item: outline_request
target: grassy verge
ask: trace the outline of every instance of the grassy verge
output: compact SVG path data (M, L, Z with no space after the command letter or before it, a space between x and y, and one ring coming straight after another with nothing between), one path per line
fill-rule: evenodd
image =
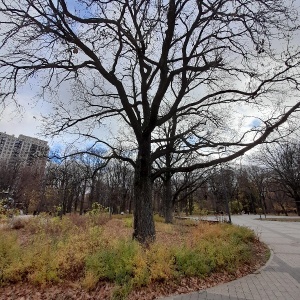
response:
M243 266L254 263L255 246L257 239L253 232L245 228L224 224L210 224L206 223L192 224L181 220L177 225L165 224L157 220L156 224L157 232L157 241L147 249L142 248L139 244L131 239L132 227L132 218L110 219L105 215L71 216L61 219L44 216L32 218L16 225L17 231L13 226L1 230L0 241L0 285L5 286L13 283L24 282L39 286L47 284L63 284L70 281L76 282L87 291L93 290L102 284L108 283L111 288L109 292L109 299L126 299L128 295L136 290L158 283L180 281L184 278L205 278L217 273L224 272L232 275Z

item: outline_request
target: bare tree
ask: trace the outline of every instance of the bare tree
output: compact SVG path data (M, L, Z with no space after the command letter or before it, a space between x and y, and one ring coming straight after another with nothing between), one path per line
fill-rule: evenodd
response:
M186 119L175 115L170 120L161 126L152 141L157 147L156 152L157 152L163 149L166 155L161 155L154 161L152 177L154 181L158 176L162 179L164 189L162 205L162 209L166 223L173 223L173 217L174 207L177 202L193 198L191 196L207 179L208 168L197 169L182 173L175 170L183 166L187 167L192 166L199 161L197 151L191 151L191 149L198 150L198 145L194 144L192 139L193 135L196 131L196 127L200 125L189 127L190 122L184 125L181 123L185 123ZM185 125L190 129L178 136L178 127L180 131ZM162 168L166 169L164 173L159 172ZM207 133L205 138L209 138ZM177 175L175 180L173 175Z
M256 208L260 206L261 206L258 202L257 190L256 190L254 185L250 178L248 170L251 165L250 163L250 166L246 165L240 168L237 179L238 179L238 193L239 193L238 197L239 199L242 203L245 213L256 213Z
M215 211L218 212L223 211L228 213L228 210L230 206L230 202L235 199L237 199L237 174L236 170L232 167L227 165L219 169L214 169L212 173L208 178L209 186L209 190L214 201L215 207Z
M270 205L275 213L278 214L282 213L288 216L288 213L297 211L294 208L294 199L293 199L287 194L286 189L283 188L281 184L271 179L268 185L268 189L267 200L269 200L270 204Z
M0 182L0 192L6 194L14 199L14 203L27 214L31 210L36 207L38 201L41 197L43 192L42 189L45 172L44 168L40 165L38 161L29 165L25 164L22 160L15 159L14 161L0 160L0 167L1 171Z
M269 182L270 175L268 170L267 169L261 166L254 165L247 167L247 171L248 175L252 188L252 190L257 198L257 203L262 209L265 216L266 216L267 211L266 198L267 193L267 189Z
M263 163L272 171L272 179L280 185L282 190L286 192L288 196L294 199L298 214L300 216L300 145L298 142L294 142L290 141L292 142L281 143L266 147L262 153L260 158Z
M173 167L171 172L187 172L234 159L264 141L286 121L300 106L294 91L298 90L299 50L293 45L293 35L298 27L297 13L289 1L272 0L214 0L210 1L186 0L154 0L110 0L106 1L84 0L74 2L63 0L0 0L1 37L0 52L1 96L3 100L15 96L20 86L39 75L43 92L49 91L54 92L65 87L66 82L76 83L78 93L68 103L64 100L58 104L54 122L45 128L53 133L78 129L81 134L102 142L112 151L110 156L131 162L135 170L134 237L143 243L155 240L155 229L152 213L152 178L170 171L169 165L152 174L153 161L174 151L168 142L172 140L181 140L180 152L197 151L200 159L194 165ZM121 149L102 140L95 130L108 118L126 124L128 133L135 139L135 158L129 158L123 142ZM172 137L161 137L158 133L165 123L175 117L180 123ZM252 109L251 116L257 117L255 126L243 126L244 110ZM215 155L219 146L226 146L225 155L218 159ZM44 94L49 99L55 99L54 95ZM289 96L289 104L282 96Z
M0 178L0 190L2 191L6 191L8 192L14 190L19 172L20 172L20 164L8 164L6 160L0 160L1 175Z
M106 170L106 184L110 191L108 198L109 198L110 210L113 213L119 213L129 211L131 210L132 202L131 204L132 196L132 189L133 183L132 185L133 176L132 167L128 163L124 162L116 161L111 162Z
M88 202L85 206L85 209L91 209L93 203L97 202L103 206L107 206L105 192L104 174L107 163L100 158L106 152L101 149L94 148L94 149L86 151L88 152L92 152L92 154L88 154L84 151L78 154L73 154L78 163L81 169L82 173L82 187L81 191L80 204L80 214L84 213L84 202L87 194Z

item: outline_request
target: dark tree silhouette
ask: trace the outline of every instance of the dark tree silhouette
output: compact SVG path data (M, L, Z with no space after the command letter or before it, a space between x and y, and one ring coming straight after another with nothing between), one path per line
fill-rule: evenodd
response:
M272 172L272 179L280 185L282 189L286 192L288 196L294 199L299 217L300 215L300 144L297 142L286 142L271 146L266 147L261 154L260 159Z
M298 109L300 104L294 93L298 88L299 51L293 44L293 35L298 27L297 15L289 1L273 0L214 0L210 1L186 0L153 0L110 0L106 1L84 0L74 1L60 0L0 0L1 39L0 50L1 97L3 101L16 95L20 86L28 81L41 87L45 98L54 103L57 99L53 93L66 88L66 82L74 82L74 94L70 101L63 99L56 104L57 111L46 128L50 134L72 130L103 143L112 151L110 156L129 161L135 168L134 237L144 244L155 240L155 229L152 213L152 178L167 172L187 172L234 159L264 141ZM94 129L106 122L107 118L119 122L135 145L135 158L128 158L128 145L124 139L116 145L101 140ZM151 174L153 161L174 152L198 151L199 159L195 164L186 166L181 164L172 167L166 166ZM169 137L160 135L161 128L172 119L177 121L176 132ZM250 108L252 116L259 118L250 127L243 123L244 111ZM223 156L219 158L215 155L219 146L226 147ZM181 140L179 148L173 150L171 140ZM282 95L289 97L288 104Z

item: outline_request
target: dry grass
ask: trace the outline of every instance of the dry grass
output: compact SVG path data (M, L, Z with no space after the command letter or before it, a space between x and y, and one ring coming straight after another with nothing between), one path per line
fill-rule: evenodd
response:
M40 286L56 285L56 290L64 293L68 299L99 299L99 292L102 299L151 299L160 294L197 289L240 276L258 267L257 262L262 263L266 258L266 249L262 247L253 233L247 229L223 224L195 223L180 221L173 225L160 222L156 222L157 240L150 248L144 249L139 244L132 240L132 219L127 217L109 219L105 214L89 216L69 216L61 219L42 216L33 218L14 229L10 228L2 229L0 240L0 281L4 295L1 299L10 299L11 295L5 293L15 289L20 291L20 295L28 296L28 293L41 293ZM56 295L55 289L47 288L48 292L41 299L55 299ZM81 293L87 297L80 298Z

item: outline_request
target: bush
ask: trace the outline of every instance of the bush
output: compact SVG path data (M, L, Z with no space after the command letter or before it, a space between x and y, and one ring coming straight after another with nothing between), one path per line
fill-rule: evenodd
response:
M31 234L26 243L21 246L16 234L11 236L6 240L0 239L0 268L2 276L1 283L25 279L35 284L43 284L49 282L58 282L64 279L78 278L84 271L85 260L86 256L99 247L101 243L101 229L98 227L89 227L87 231L75 226L67 217L62 220L58 218L47 218L37 217L31 219L24 228ZM8 246L12 251L6 250ZM6 235L11 233L5 232ZM4 262L1 260L5 258Z
M187 244L183 247L179 248L175 255L176 264L179 272L189 276L205 276L214 271L220 271L225 269L231 272L235 272L240 265L251 260L252 252L252 243L255 239L255 236L253 232L247 228L234 226L226 224L209 225L204 223L195 228L192 233L193 239L189 240Z
M22 252L17 240L17 235L13 233L9 232L1 232L0 239L0 285L1 285L7 282L14 282L18 281L22 279L22 275L20 273L20 267L22 267Z
M243 206L241 202L237 200L234 200L230 202L230 209L232 214L241 214L243 209Z
M125 227L129 228L133 228L133 218L131 217L127 217L123 219L125 226Z
M154 214L154 221L156 222L160 222L165 223L165 218L161 216L158 214Z
M12 229L18 230L24 228L29 221L27 220L29 219L17 217L14 217L9 220L9 227Z
M44 284L48 282L60 282L59 271L59 267L57 259L57 243L53 243L51 240L44 237L43 239L39 239L39 242L35 241L27 250L25 254L26 261L28 265L28 274L27 278L31 283L38 284Z
M137 253L138 244L134 241L129 241L121 240L100 249L96 252L92 254L87 256L86 261L86 268L87 272L91 272L96 275L97 279L103 279L111 281L115 281L116 283L121 284L128 282L134 273L133 269L135 257Z
M203 253L198 253L198 251L184 247L182 247L182 248L176 251L175 258L177 271L178 271L180 275L187 276L204 276L208 274L211 270L207 264L207 262Z
M149 270L149 280L154 281L163 281L173 278L175 274L174 272L175 268L174 262L175 263L174 257L172 249L169 249L172 251L166 251L165 245L154 243L146 252L146 262L148 266Z
M246 228L223 224L217 224L199 223L193 226L174 225L161 223L157 224L159 238L157 242L145 248L128 237L131 231L126 220L130 223L132 219L116 220L112 219L105 227L96 225L92 222L74 222L74 218L50 218L45 216L32 218L26 223L21 235L22 239L18 238L19 231L3 230L0 236L0 284L22 281L26 280L35 284L43 284L49 282L60 282L65 280L80 281L86 289L93 289L99 281L109 281L115 285L112 298L117 299L125 299L132 289L145 286L151 283L177 279L188 276L206 277L212 272L226 270L233 273L242 264L248 263L251 259L253 243L255 239L254 233ZM116 236L122 232L128 232L127 238ZM29 236L24 244L23 233Z

